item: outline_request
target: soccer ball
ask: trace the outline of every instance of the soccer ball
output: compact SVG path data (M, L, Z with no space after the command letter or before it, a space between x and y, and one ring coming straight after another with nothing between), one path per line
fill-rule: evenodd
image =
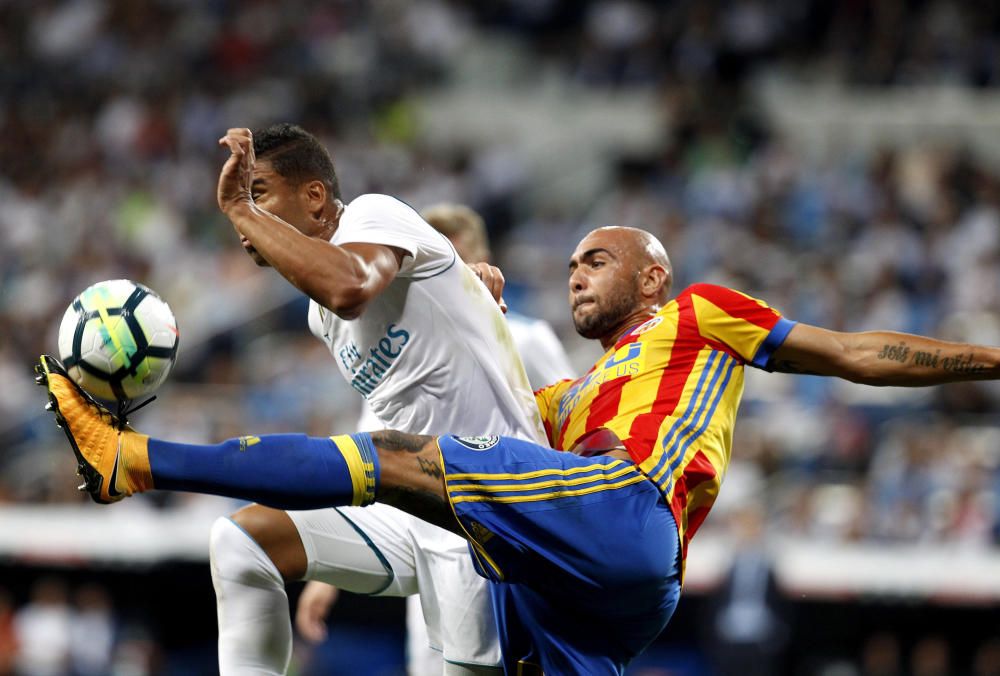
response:
M152 393L164 382L176 358L179 335L175 318L169 307L157 294L147 287L129 280L119 279L101 282L88 287L74 299L64 314L59 331L58 344L60 357L70 376L82 387L95 396L107 400L127 401Z

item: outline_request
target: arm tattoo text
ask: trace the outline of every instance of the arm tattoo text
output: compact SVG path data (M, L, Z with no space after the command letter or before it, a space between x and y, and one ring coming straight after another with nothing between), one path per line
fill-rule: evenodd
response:
M933 353L921 351L916 351L913 356L913 363L918 366L933 368L960 374L974 374L985 373L987 365L974 361L974 353L960 353L956 355L942 357L939 349Z
M906 362L910 352L910 347L901 341L898 345L885 345L881 351L875 356L881 360L890 360L902 363Z
M973 352L942 356L940 349L933 351L912 350L904 341L894 345L886 344L875 357L881 360L889 360L924 368L935 369L965 375L978 374L986 372L987 365L975 361Z

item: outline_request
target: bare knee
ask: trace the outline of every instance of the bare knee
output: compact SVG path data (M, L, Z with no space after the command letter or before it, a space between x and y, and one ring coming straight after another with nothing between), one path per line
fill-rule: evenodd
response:
M436 437L421 435L406 434L389 430L372 433L372 438L377 450L380 466L380 481L377 500L395 507L433 524L459 534L463 533L448 502L442 463Z
M295 524L285 511L254 504L243 508L232 515L231 519L255 541L271 560L286 581L301 580L307 572L308 559Z

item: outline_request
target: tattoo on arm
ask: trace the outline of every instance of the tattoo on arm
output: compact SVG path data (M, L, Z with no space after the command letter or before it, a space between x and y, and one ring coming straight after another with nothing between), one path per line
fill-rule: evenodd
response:
M941 356L940 350L936 350L933 354L923 351L914 351L912 363L917 366L942 370L960 374L973 374L986 373L987 365L974 361L974 353L959 353L953 356Z
M934 351L912 350L905 342L901 342L896 345L885 345L875 357L881 360L889 360L924 368L933 369L964 375L973 375L987 372L987 368L985 364L976 361L973 352L942 356L940 348Z
M906 362L909 355L910 349L908 345L903 342L899 342L898 345L884 345L883 349L875 357L881 360L890 360L902 363Z
M770 367L772 372L805 375L823 375L816 372L808 370L803 367L795 361L787 360L771 360Z

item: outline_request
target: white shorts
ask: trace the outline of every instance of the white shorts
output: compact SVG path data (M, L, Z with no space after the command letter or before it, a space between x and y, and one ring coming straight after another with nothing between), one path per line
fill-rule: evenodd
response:
M474 571L467 543L463 538L392 507L377 503L367 507L350 507L288 512L298 531L308 558L306 579L322 581L352 592L385 596L407 596L419 594L430 647L442 653L445 661L462 664L496 666L502 662L487 581Z

